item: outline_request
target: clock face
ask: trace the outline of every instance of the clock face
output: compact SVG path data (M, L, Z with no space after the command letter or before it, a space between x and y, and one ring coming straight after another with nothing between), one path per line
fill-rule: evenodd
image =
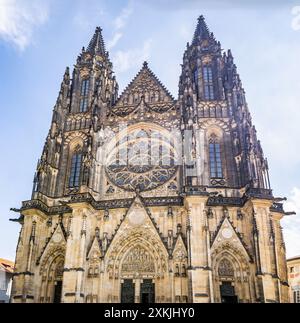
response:
M116 144L114 149L108 157L106 170L109 178L116 186L128 191L145 191L152 190L166 183L176 175L177 169L176 156L174 146L167 137L156 130L138 130L131 132L119 140Z

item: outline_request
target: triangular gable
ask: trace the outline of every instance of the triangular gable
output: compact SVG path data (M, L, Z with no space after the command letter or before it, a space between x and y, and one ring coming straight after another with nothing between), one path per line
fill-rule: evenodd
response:
M174 249L173 252L173 257L175 261L182 261L187 260L188 256L187 249L182 237L182 235L180 234L177 239L175 243Z
M132 113L136 110L143 104L143 108L153 112L162 113L168 111L174 107L175 103L174 99L170 93L149 68L146 62L143 67L134 79L125 90L122 94L118 100L116 104L112 109L112 113L118 116L126 116Z
M160 240L163 245L165 246L165 250L167 250L167 246L165 241L164 241L157 225L151 215L150 211L145 207L141 197L137 196L133 201L129 209L115 234L112 238L107 250L108 251L115 241L117 241L126 230L129 236L131 232L138 231L143 231L152 232L152 234L156 235L157 240Z
M239 234L238 234L236 230L231 222L228 217L225 217L222 221L218 229L212 242L212 246L211 247L212 251L218 248L219 246L224 245L230 245L234 248L238 250L241 250L244 254L250 260L252 260L252 257L247 249L246 245Z
M102 257L103 255L101 248L101 242L98 236L95 236L95 237L87 253L87 260L89 260L93 257L95 253L99 255L99 257Z
M49 250L56 247L65 247L67 242L67 235L63 225L62 222L59 222L56 227L52 233L50 238L48 239L47 240L46 244L42 251L40 256L38 259L37 264L39 264L40 263L42 258L48 251Z

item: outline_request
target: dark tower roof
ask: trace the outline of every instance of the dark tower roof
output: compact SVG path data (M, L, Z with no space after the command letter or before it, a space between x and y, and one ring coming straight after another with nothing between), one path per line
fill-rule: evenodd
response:
M105 47L105 45L102 34L102 29L99 27L97 27L93 36L93 37L88 46L87 51L92 54L99 54L104 56L106 52Z
M205 21L205 19L203 15L201 15L198 19L198 23L195 31L193 41L193 45L199 41L204 40L208 40L212 38L212 34L211 34L207 25Z

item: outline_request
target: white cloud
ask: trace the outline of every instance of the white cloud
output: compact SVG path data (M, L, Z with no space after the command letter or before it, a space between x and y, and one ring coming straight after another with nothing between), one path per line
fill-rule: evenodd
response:
M134 1L130 0L127 5L121 12L119 16L114 20L114 24L115 30L114 34L112 38L108 43L108 50L110 50L114 47L116 46L119 41L123 36L123 30L126 26L129 19L133 12L133 2Z
M123 36L123 33L119 32L118 32L114 34L113 38L109 41L107 46L108 50L110 50L114 47L116 46L119 41Z
M114 23L116 30L118 30L123 29L126 25L128 20L132 14L133 12L132 1L129 1L128 6L124 8L119 16L115 19Z
M295 187L292 191L290 196L288 200L285 204L285 210L290 212L295 212L298 214L295 216L287 217L283 220L283 224L285 240L287 248L287 254L289 258L295 256L300 255L300 188Z
M184 40L188 42L191 38L193 34L192 26L182 25L179 28L179 34Z
M23 50L31 43L34 29L43 24L47 21L48 17L48 6L46 1L30 0L0 0L0 38L17 46L21 50Z
M113 59L116 72L119 73L125 72L132 68L137 68L142 65L142 63L150 58L150 54L152 41L153 40L149 39L144 42L144 43L143 47L126 51L117 51Z

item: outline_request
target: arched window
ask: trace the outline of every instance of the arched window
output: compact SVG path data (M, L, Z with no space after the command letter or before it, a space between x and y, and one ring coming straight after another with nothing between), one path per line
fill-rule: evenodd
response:
M193 73L193 76L196 89L197 97L199 100L199 72L198 68L196 68Z
M234 277L234 269L231 262L227 259L224 259L220 262L219 267L219 271L218 269L219 276L224 277Z
M209 146L210 162L210 174L211 178L223 179L223 171L221 153L221 146L217 138L213 136L210 140Z
M203 69L203 73L204 91L204 99L207 100L213 100L215 99L214 88L213 72L212 67L208 66L204 66Z
M83 157L81 152L76 152L73 156L72 158L70 174L69 185L70 188L76 188L80 186L80 177L81 173L82 161Z
M88 79L86 79L82 81L81 87L81 91L80 108L80 112L83 113L87 111L88 107L88 100L90 84L90 80Z

